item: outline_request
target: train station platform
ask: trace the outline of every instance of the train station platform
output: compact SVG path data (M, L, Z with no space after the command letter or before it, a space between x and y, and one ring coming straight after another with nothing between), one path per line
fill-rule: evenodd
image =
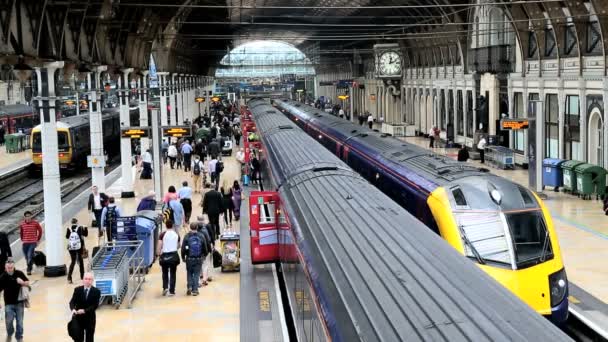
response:
M31 149L26 150L22 152L16 153L7 153L5 146L0 146L0 176L10 173L16 170L21 169L31 164L32 161L31 156Z
M608 229L607 218L602 211L602 202L594 197L590 200L583 200L577 197L561 192L555 192L549 188L542 192L548 197L543 201L550 211L558 236L563 260L570 284L570 297L571 313L577 314L577 310L583 315L590 318L608 333L608 269L605 264L608 259ZM487 164L481 164L479 160L469 160L468 163L487 168L493 173L528 187L528 170L519 168L514 170L506 170L495 168ZM420 137L409 137L400 139L456 160L458 149L454 148L429 148L429 139Z
M200 289L200 296L186 296L186 281L185 262L178 265L176 293L175 297L162 297L161 269L156 262L148 274L130 309L124 304L117 310L111 305L102 305L97 312L96 341L237 341L243 336L242 325L248 327L245 333L248 341L283 341L280 331L276 288L273 278L273 265L252 267L247 244L241 248L241 272L220 272L219 267L213 270L213 281ZM31 295L31 308L26 309L24 321L24 341L69 341L66 326L71 316L68 304L74 288L80 284L77 266L73 274L74 284L68 284L66 277L56 278L44 278L42 269L35 269L30 279L33 283ZM120 199L121 188L120 167L106 176L107 194L115 196L124 216L135 215L135 209L141 198L153 189L153 180L142 180L134 167L136 198ZM71 218L76 216L81 224L89 225L91 220L85 204L90 192L86 191L63 207L63 227L59 228L63 236ZM173 184L178 190L184 180L191 182L190 174L180 170L171 170L167 164L163 169L163 181L165 189ZM224 157L225 168L222 174L230 184L240 177L240 167L234 157ZM247 223L248 204L245 198L241 208L241 222L232 221L232 230L243 233L240 240L249 239ZM97 244L97 228L90 228L85 244L90 252ZM195 193L193 199L192 222L202 211L200 204L203 194ZM21 255L20 241L15 241L11 246L17 255ZM17 269L25 270L26 266L23 257L18 257ZM69 267L69 255L66 247L65 262ZM0 329L0 339L4 338L6 333L4 329ZM44 242L36 249L44 251ZM91 260L85 259L85 270ZM247 186L246 192L256 189Z

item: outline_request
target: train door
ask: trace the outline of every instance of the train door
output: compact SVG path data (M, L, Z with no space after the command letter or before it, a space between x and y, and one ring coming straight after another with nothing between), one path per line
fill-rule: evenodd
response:
M339 156L344 162L348 164L348 158L349 152L350 150L348 146L344 145L343 146L341 153L342 152Z
M249 202L250 226L250 239L251 259L253 264L268 263L279 261L279 221L278 216L280 204L278 193L273 191L254 191L250 193Z

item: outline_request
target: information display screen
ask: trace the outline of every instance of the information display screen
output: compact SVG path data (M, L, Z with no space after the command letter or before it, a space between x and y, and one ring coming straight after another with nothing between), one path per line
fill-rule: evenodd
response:
M121 128L121 137L124 138L130 138L135 139L145 137L149 137L150 135L150 129L147 127L130 127L128 128Z
M173 127L163 127L163 135L165 136L176 137L178 138L183 137L188 137L192 135L191 128L192 127L184 126L177 126Z
M529 120L525 119L504 119L502 120L501 121L501 129L504 130L515 130L528 129L529 127Z

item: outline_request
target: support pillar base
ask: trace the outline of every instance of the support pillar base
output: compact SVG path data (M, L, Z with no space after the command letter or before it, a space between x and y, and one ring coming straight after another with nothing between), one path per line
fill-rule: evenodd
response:
M44 269L44 276L47 277L61 277L66 275L67 273L67 269L65 263L64 265L50 266L46 266Z
M121 198L131 198L135 197L135 195L134 191L127 191L125 192L121 192Z

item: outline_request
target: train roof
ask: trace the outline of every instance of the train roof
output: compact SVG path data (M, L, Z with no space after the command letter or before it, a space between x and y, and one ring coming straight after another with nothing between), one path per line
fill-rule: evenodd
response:
M33 108L24 104L10 104L8 105L0 106L0 117L8 115L21 114L28 114L33 113Z
M487 171L470 165L464 165L450 158L436 154L414 144L408 143L383 133L367 128L328 114L311 106L303 105L290 100L280 100L288 105L295 106L298 110L308 114L312 120L321 122L333 131L342 135L353 143L358 142L374 150L375 154L391 162L410 168L416 168L418 174L441 185L466 177L483 175Z
M87 114L83 114L83 115L64 117L57 121L57 128L61 128L64 129L78 127L88 125L91 116ZM102 112L102 120L111 117L118 116L120 112L116 111ZM38 130L42 129L40 124L33 128L33 130Z
M414 217L353 171L339 159L276 110L252 101L250 107L272 170L272 178L279 189L297 246L304 261L304 265L328 329L334 341L465 340L568 340L563 333L451 247Z

